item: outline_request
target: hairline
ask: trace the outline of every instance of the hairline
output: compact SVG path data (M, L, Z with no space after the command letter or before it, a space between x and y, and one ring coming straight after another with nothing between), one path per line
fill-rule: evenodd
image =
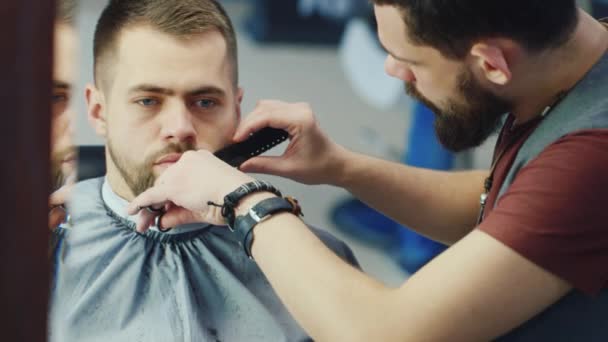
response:
M113 82L104 82L104 77L100 77L100 74L104 73L106 74L112 72L107 70L105 72L101 71L107 59L114 58L118 58L118 51L121 40L127 31L139 28L147 28L156 32L168 35L178 40L183 40L212 32L218 32L224 41L225 51L225 58L229 64L230 70L229 69L231 82L234 89L238 88L238 81L234 75L238 67L238 60L237 56L231 57L229 45L228 41L222 32L220 28L214 27L210 27L202 31L189 34L179 34L169 33L158 28L157 26L146 20L136 20L122 26L116 33L111 41L107 43L104 49L100 52L98 56L94 56L94 83L99 90L105 86L110 89ZM106 70L113 67L105 67Z

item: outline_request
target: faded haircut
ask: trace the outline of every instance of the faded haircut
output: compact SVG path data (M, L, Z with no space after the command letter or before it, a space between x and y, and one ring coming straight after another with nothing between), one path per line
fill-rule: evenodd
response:
M124 29L136 25L150 25L155 29L167 34L178 37L187 37L215 30L221 33L227 45L227 55L232 68L232 82L235 87L238 83L237 43L234 28L231 21L223 7L216 0L111 0L102 13L95 30L94 39L94 60L95 80L98 85L104 76L106 62L105 60L116 48L119 36Z

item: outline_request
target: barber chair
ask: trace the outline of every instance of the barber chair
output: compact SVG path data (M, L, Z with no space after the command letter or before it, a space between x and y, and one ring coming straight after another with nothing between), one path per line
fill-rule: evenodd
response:
M101 177L106 174L105 150L105 146L101 145L78 146L78 176L77 174L78 181Z

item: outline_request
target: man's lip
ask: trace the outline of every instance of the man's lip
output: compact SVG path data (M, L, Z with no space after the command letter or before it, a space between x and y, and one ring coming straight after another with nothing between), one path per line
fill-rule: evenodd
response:
M173 163L178 162L182 155L181 153L173 153L163 157L156 162L155 165L158 165L168 163Z

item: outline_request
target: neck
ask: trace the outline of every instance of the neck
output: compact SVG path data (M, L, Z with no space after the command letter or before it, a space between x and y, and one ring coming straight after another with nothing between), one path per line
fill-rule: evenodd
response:
M530 75L522 81L522 86L516 87L521 95L513 97L516 104L513 111L517 124L525 123L539 116L549 106L553 106L559 99L561 95L567 92L577 84L605 53L608 48L608 29L583 11L579 11L579 20L576 28L571 38L562 46L537 55L529 65L527 75Z

